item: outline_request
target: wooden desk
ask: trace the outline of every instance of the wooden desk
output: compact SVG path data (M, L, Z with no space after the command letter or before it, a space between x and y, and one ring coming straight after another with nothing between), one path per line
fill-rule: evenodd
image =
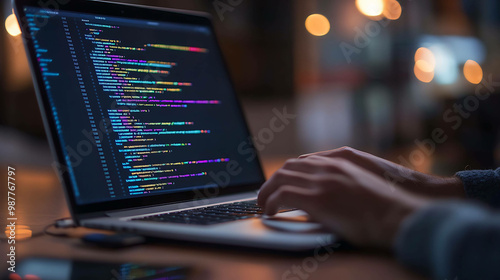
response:
M394 260L388 256L355 252L334 252L324 260L316 260L317 267L314 267L313 254L298 256L250 251L242 249L188 245L173 241L156 243L116 250L96 248L85 246L76 238L60 238L44 235L17 242L17 260L26 257L37 256L120 262L138 262L156 265L179 265L198 266L207 271L203 279L236 279L240 280L251 279L265 280L270 279L389 279L423 279L402 267ZM29 226L34 234L41 231L43 227L57 219L69 216L64 196L57 178L51 169L39 170L17 167L16 181L17 185L16 195L18 224ZM3 240L0 246L0 274L6 271L7 243ZM2 184L0 207L0 216L2 221L6 221L6 184ZM281 165L281 161L266 161L266 173L271 173ZM286 276L285 272L292 271L293 267L303 267L303 278L292 275ZM74 234L79 235L90 231L83 229L74 230ZM0 178L6 182L6 172L2 172Z

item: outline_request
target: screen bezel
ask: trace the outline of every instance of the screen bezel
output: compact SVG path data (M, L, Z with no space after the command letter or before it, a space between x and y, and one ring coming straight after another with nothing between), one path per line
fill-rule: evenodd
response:
M28 31L24 9L28 6L67 11L128 18L133 19L153 20L167 22L202 25L210 28L216 42L217 40L209 14L190 12L128 4L120 4L102 1L68 0L53 1L53 7L40 7L40 0L13 0L14 10L19 21L22 32L23 41L27 53L35 86L36 93L49 143L55 159L60 163L65 164L63 148L58 137L54 118L50 110L48 96L45 88L42 84L42 73L35 63L36 59L36 52ZM202 198L197 197L195 192L191 190L185 192L162 194L87 204L78 204L74 194L69 172L57 172L61 179L72 216L77 222L84 215L101 216L108 211L155 206L172 203L191 201ZM255 184L210 188L216 190L217 196L254 191L258 190L265 179L258 154L252 141L251 135L239 100L235 93L237 106L244 124L244 128L248 136L250 146L254 150L260 175ZM220 55L225 73L229 78L233 92L235 92L228 70L218 43L216 43Z

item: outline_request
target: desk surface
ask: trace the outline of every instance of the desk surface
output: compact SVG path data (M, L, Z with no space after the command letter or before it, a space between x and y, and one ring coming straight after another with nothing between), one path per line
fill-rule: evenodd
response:
M60 238L44 235L17 242L16 253L18 259L25 257L37 256L120 262L137 262L155 265L183 265L199 267L206 272L201 279L242 279L307 279L342 279L423 279L399 265L395 260L388 256L371 253L336 251L327 257L315 258L313 254L309 255L294 256L283 254L250 251L240 248L219 248L215 246L199 246L191 244L180 244L174 241L162 242L115 250L95 248L82 245L77 238ZM28 225L34 234L40 232L45 226L56 219L69 216L64 196L56 175L50 169L40 170L29 168L17 167L16 182L16 213L18 225ZM0 245L0 275L6 271L6 260L7 244L3 240ZM264 161L266 173L270 174L280 166L282 161ZM0 199L0 219L6 221L7 199ZM286 271L293 271L294 267L301 268L303 275L285 276ZM80 235L90 231L85 229L72 230L75 235ZM2 188L1 198L5 198L7 194L6 188ZM6 182L6 171L0 177Z

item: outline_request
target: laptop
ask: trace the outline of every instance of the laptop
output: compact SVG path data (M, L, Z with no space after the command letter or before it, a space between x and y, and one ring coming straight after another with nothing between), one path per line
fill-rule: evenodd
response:
M273 219L263 217L261 209L256 203L257 192L265 180L257 153L222 57L209 16L199 13L99 1L65 0L44 1L34 0L13 0L15 11L20 23L47 135L55 158L53 165L60 177L72 217L78 225L90 228L115 230L168 239L292 251L304 251L325 246L334 242L334 237L320 229L316 224L304 222L305 213L295 209L284 209Z

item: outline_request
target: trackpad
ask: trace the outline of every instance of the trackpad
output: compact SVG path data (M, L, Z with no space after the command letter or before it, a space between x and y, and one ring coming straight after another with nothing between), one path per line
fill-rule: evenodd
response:
M302 233L323 232L327 232L322 225L318 223L309 220L308 215L298 215L296 216L287 217L281 216L276 216L262 217L262 223L268 228L280 231L289 232Z

